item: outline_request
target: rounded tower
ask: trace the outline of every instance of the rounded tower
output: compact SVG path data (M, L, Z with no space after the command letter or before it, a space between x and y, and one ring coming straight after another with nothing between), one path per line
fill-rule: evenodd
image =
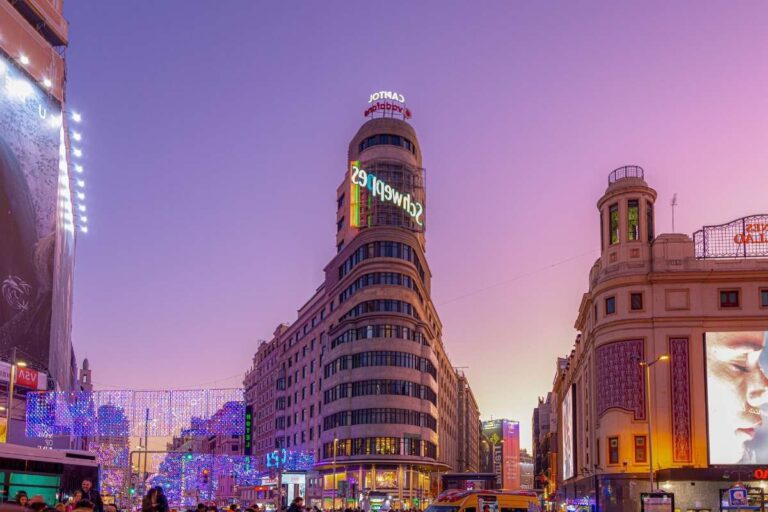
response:
M644 179L644 172L641 166L627 165L616 169L609 174L607 190L597 203L600 217L601 251L602 269L618 263L648 262L650 258L650 248L655 235L654 224L654 205L657 195L655 190L648 186Z
M347 488L350 492L383 492L397 498L403 507L411 506L413 498L429 495L430 473L447 468L438 462L438 376L442 376L444 355L440 323L430 297L430 273L425 256L425 190L421 151L414 129L402 119L378 118L366 121L351 140L348 152L348 166L343 183L337 190L337 256L326 269L326 288L336 305L323 360L322 454L317 468L323 470L326 490Z

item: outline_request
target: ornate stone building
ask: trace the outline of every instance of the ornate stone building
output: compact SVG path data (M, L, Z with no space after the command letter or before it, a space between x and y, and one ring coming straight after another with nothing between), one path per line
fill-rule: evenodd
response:
M589 273L589 290L583 296L575 326L579 333L565 369L558 372L554 388L558 413L559 499L573 505L612 511L639 511L640 493L648 491L651 469L659 489L675 493L675 507L682 510L700 508L719 510L721 490L733 484L728 479L754 480L755 464L768 464L766 427L762 422L764 399L768 394L764 351L768 319L768 252L766 215L749 217L720 226L706 227L692 238L683 234L654 234L655 191L645 182L642 168L631 166L615 170L610 176L608 188L597 204L600 217L601 255ZM651 377L647 393L646 370ZM652 436L648 437L649 418Z

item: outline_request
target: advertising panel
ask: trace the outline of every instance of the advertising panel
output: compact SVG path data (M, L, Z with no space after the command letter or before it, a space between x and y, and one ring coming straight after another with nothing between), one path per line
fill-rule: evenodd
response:
M520 438L519 423L514 421L503 420L503 438L504 442L502 446L503 480L503 489L516 490L521 488L520 473Z
M768 426L763 419L768 411L768 353L765 349L768 331L740 331L736 332L709 332L705 334L709 463L718 465L737 464L768 464Z
M14 347L18 347L18 356L32 366L46 369L66 388L70 382L72 357L70 344L71 284L74 239L68 176L60 105L31 81L5 57L0 54L0 239L3 243L0 253L0 356L7 358Z
M574 455L573 444L574 440L573 433L573 389L569 388L563 400L560 413L561 423L562 449L563 453L562 464L562 476L563 480L568 480L574 476Z

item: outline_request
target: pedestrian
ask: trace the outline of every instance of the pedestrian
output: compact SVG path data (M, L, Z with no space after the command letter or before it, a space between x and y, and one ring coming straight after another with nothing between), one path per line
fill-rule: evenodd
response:
M14 500L15 503L23 507L26 507L29 500L26 491L21 490L16 493Z
M288 507L288 512L303 512L303 503L304 501L302 497L298 496L293 500L293 501L289 508Z
M55 505L54 508L56 512L67 512L67 508L65 504L60 502Z
M82 491L76 490L66 503L66 512L72 512L76 505L82 498Z
M74 505L73 512L94 512L95 508L95 504L89 500L85 499L81 499Z
M43 509L48 508L42 495L34 495L28 500L27 507L36 512L42 512Z
M92 480L89 478L84 478L81 485L82 496L82 500L86 500L91 502L93 504L94 512L104 512L103 503L102 499L98 490L94 489Z
M168 503L161 486L157 486L150 489L147 493L142 502L142 512L169 512Z

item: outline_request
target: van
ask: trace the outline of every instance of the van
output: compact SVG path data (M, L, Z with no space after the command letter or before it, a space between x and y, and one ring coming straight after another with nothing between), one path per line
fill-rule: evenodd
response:
M479 490L459 491L453 490L441 494L424 512L541 512L539 499L536 493L532 491Z

